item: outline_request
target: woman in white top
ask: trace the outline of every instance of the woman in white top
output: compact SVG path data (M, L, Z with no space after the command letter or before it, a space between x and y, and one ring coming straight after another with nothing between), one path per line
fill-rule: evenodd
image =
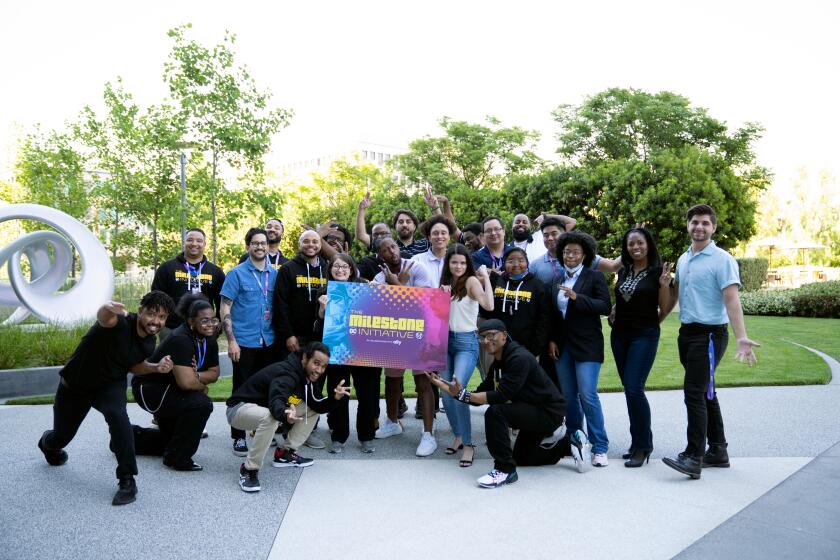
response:
M476 271L473 266L469 251L464 245L454 244L446 253L440 287L451 294L447 364L447 368L439 376L450 382L455 377L462 387L466 387L478 361L479 346L476 333L479 305L486 310L492 310L494 306L492 286L486 267L482 266ZM458 466L467 467L472 465L475 451L471 436L471 425L469 405L455 400L447 392L441 391L446 414L455 436L452 444L445 450L445 454L454 454L460 449L464 449Z

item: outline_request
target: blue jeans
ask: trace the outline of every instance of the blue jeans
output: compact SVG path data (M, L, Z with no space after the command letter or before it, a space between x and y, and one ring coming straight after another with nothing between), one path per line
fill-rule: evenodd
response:
M647 452L653 450L650 407L645 394L645 385L656 356L660 334L658 327L633 331L613 330L611 334L611 345L619 376L623 384L629 419L631 439L630 450Z
M476 332L472 331L466 332L450 332L448 338L447 369L439 374L444 379L451 381L454 377L462 387L466 387L477 364L479 348ZM465 445L472 445L471 432L470 405L456 400L445 391L441 391L446 415L455 436L460 437Z
M600 401L597 390L598 380L601 364L597 362L576 362L566 349L555 363L556 371L566 403L566 425L569 433L582 428L584 416L586 420L588 436L592 444L592 453L607 453L609 444L604 424L604 419Z

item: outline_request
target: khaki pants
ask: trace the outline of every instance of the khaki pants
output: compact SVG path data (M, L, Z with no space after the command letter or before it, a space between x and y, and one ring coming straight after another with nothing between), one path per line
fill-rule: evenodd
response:
M254 431L255 434L251 442L245 462L245 468L251 470L260 470L264 457L270 446L279 422L274 418L268 409L252 403L244 403L239 406L234 415L230 420L230 425L235 428L248 431Z
M315 428L319 414L307 407L305 403L301 402L296 407L296 415L302 419L294 423L281 447L284 449L295 451L301 447L308 438Z

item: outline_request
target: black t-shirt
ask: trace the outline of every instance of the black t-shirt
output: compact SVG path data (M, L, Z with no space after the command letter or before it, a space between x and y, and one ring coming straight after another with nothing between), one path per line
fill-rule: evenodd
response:
M361 258L358 263L359 276L371 282L375 276L381 272L381 265L384 264L378 256L378 255L373 254Z
M659 278L662 271L662 266L655 266L645 269L635 276L624 267L619 271L614 289L616 297L616 319L613 327L617 329L630 330L659 327L658 310Z
M195 337L189 325L185 323L174 330L170 334L154 351L149 361L155 364L168 354L176 366L193 367L194 362L198 372L203 372L219 365L219 356L217 340L213 338L207 338L200 342ZM132 383L133 387L140 383L164 383L175 384L174 371L164 374L155 373L142 376L134 376ZM203 361L198 360L203 356Z
M154 352L155 336L140 337L137 331L137 314L131 313L127 316L118 316L115 327L107 328L95 323L83 337L69 360L59 373L68 385L74 389L91 389L116 381L125 381L126 375L131 367L146 360Z

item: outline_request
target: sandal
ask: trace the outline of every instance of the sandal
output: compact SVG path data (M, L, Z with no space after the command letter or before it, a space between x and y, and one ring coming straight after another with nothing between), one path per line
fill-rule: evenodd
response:
M475 454L475 450L476 446L474 445L467 445L467 447L469 447L473 449L473 457L469 459L464 459L462 458L459 462L459 467L464 468L471 467L473 464L473 462Z
M444 452L446 455L450 455L454 454L458 451L463 449L463 443L456 448L450 446L445 449Z

